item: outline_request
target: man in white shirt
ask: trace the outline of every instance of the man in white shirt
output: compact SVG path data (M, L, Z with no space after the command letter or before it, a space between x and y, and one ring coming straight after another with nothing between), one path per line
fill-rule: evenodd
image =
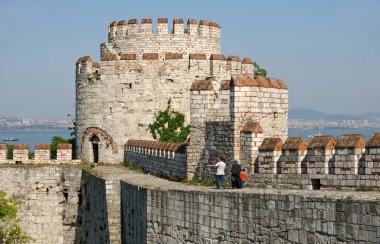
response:
M222 185L222 188L225 189L225 178L224 180L225 175L225 171L226 165L222 156L221 158L220 156L219 161L219 162L214 165L207 165L208 168L214 167L212 168L217 168L216 177L216 188L219 189L219 183L221 180Z

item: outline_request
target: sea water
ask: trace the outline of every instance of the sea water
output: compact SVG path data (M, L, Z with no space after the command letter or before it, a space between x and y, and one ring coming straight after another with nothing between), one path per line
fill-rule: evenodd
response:
M52 142L52 137L54 136L58 136L67 139L71 138L69 129L61 129L63 130L45 131L8 131L0 130L0 143L15 144L29 144L29 150L30 152L34 152L35 146L35 144L51 144ZM17 141L3 141L3 138L15 138L20 139Z
M289 129L288 133L289 137L303 137L310 141L313 135L330 135L337 139L341 136L345 134L360 134L364 135L366 140L370 139L373 133L380 133L380 128L325 128L323 129L313 129L309 130L293 129Z
M15 144L29 144L30 151L34 153L35 144L51 144L53 136L58 136L67 139L71 138L69 129L61 129L63 130L45 131L8 131L0 130L0 143ZM313 135L331 135L336 138L338 138L344 134L361 134L365 136L366 140L370 138L373 133L380 133L380 128L364 128L359 129L339 128L327 128L323 129L315 129L309 130L293 129L289 129L288 133L290 137L305 137L309 142ZM11 137L19 139L19 141L1 141L5 138L11 138Z

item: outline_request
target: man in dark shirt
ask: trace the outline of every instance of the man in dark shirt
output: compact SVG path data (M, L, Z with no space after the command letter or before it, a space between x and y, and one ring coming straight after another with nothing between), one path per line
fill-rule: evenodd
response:
M231 179L232 187L234 188L238 188L238 189L242 188L242 183L240 175L241 173L241 167L235 159L234 162L231 167Z

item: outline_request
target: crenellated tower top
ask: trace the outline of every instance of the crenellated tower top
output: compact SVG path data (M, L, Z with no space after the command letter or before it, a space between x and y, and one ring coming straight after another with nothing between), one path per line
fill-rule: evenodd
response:
M220 49L221 29L219 25L213 22L202 20L198 23L197 20L189 19L186 25L183 19L173 19L173 28L169 30L168 18L159 18L157 22L153 23L152 19L142 19L140 25L137 19L114 21L109 25L108 32L108 43L101 44L101 51L102 55L116 54L120 55L133 53L138 55L142 53L158 53L160 54L169 52L180 53L187 55L191 53L214 54L220 54ZM155 23L157 31L152 31Z

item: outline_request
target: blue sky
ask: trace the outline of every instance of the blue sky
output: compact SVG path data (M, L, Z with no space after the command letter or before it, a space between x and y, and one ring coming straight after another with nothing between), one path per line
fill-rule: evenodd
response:
M151 18L155 20L159 17L207 20L219 23L222 28L222 52L226 55L237 55L251 58L268 70L269 76L283 79L289 86L289 107L311 108L329 113L349 113L354 114L372 111L380 111L380 0L374 0L278 0L256 1L237 0L233 1L156 1L152 0L136 1L91 1L67 0L63 1L43 0L0 0L0 102L1 106L0 115L46 119L65 119L68 113L73 114L75 109L75 63L78 57L90 54L94 60L99 60L99 45L107 40L107 26L114 20Z

